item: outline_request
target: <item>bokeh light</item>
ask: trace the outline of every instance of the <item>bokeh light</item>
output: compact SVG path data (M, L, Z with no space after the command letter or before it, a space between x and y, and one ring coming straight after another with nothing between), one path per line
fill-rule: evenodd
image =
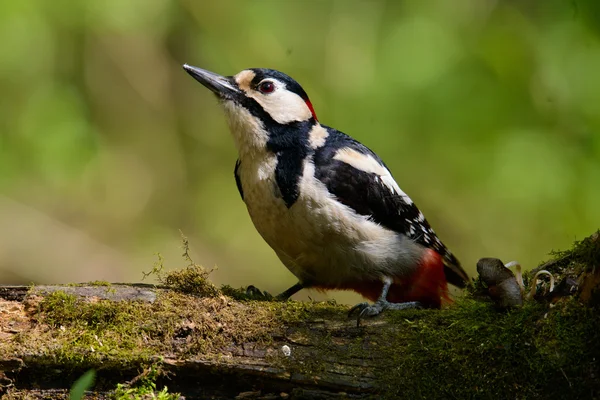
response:
M254 230L232 178L236 153L221 112L213 96L180 68L185 62L229 76L249 66L280 69L299 81L309 94L321 122L348 133L374 149L387 163L400 185L423 210L437 232L473 275L478 258L488 256L520 261L526 267L536 266L551 249L564 248L597 229L600 223L600 4L593 0L502 1L497 0L365 1L361 0L249 1L138 0L134 1L21 0L0 4L0 283L30 283L78 282L90 280L138 281L160 252L173 267L182 266L179 230L189 237L195 261L210 268L217 265L213 280L235 286L253 284L276 294L296 281ZM297 298L333 296L342 301L355 301L347 295L306 292Z

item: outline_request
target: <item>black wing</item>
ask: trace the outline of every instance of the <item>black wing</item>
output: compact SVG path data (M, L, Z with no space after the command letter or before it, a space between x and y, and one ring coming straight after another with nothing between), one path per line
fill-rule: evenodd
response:
M350 137L331 128L327 128L329 135L324 146L316 150L314 155L315 175L340 202L362 215L370 216L372 220L391 230L404 234L423 246L433 249L443 257L446 265L445 271L448 282L459 287L464 287L469 278L455 257L440 240L432 229L422 213L407 195L403 193L397 185L382 160L368 148ZM338 155L343 148L347 155L345 160Z
M235 164L234 173L236 184L238 190L243 201L244 198L242 186L239 174L239 170L238 172L241 163L239 159L238 159Z

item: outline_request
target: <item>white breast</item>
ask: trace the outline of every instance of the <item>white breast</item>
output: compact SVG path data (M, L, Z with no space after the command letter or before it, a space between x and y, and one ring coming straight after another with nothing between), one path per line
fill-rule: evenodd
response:
M385 228L354 212L331 196L324 185L314 177L315 168L311 160L305 161L300 184L300 195L296 202L288 209L281 197L275 196L278 191L274 176L277 160L275 155L266 153L261 157L242 159L239 171L246 205L255 227L268 244L273 248L286 267L302 281L308 281L323 285L334 286L361 279L380 279L386 276L401 276L409 273L421 254L421 247L405 237Z

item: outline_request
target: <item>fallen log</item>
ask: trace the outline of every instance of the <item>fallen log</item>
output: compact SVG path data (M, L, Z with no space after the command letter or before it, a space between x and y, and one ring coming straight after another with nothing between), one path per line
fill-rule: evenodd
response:
M482 295L486 291L479 282L443 310L409 310L385 313L379 318L363 320L360 327L346 317L349 307L331 302L263 301L248 299L243 292L226 287L217 290L207 279L207 273L195 265L163 276L162 286L96 283L76 285L0 287L0 386L6 398L68 398L68 391L78 377L91 368L96 371L96 383L87 393L88 398L110 398L119 383L133 388L152 369L156 391L166 386L187 399L222 398L282 399L393 398L429 399L442 398L594 398L600 396L600 315L595 307L600 297L600 246L593 236L577 244L571 252L586 252L584 256L559 254L560 261L549 265L558 282L566 278L580 280L574 295L539 296L517 308L500 311Z

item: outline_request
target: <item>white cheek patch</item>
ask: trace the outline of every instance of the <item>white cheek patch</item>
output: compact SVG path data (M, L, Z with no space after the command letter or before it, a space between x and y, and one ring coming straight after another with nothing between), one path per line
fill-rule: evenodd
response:
M257 91L251 90L246 93L247 96L256 100L259 104L271 117L275 121L280 124L285 124L296 121L304 121L312 118L312 112L303 99L298 95L286 89L285 85L279 81L274 81L276 88L272 93L264 94Z
M400 188L391 175L389 171L374 158L370 155L366 155L350 148L342 148L336 152L334 159L344 162L363 172L376 174L384 185L391 191L401 196L407 204L412 204L412 200Z

